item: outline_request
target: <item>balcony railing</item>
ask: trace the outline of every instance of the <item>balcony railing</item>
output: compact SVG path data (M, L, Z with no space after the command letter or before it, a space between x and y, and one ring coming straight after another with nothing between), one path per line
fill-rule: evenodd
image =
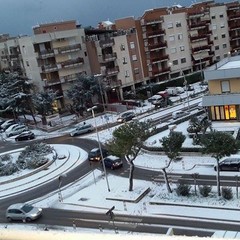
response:
M49 80L44 80L45 86L51 86L59 84L61 84L61 81L58 79L53 79Z
M148 20L142 19L141 22L142 27L144 25L151 25L161 23L164 21L163 17L158 18L160 19Z
M72 75L65 76L60 78L60 81L63 83L67 82L71 82L77 80L78 78L76 74L70 74Z
M103 48L110 47L114 45L114 39L108 39L106 40L100 40L100 42L99 43L101 48Z
M160 55L158 56L152 56L151 55L150 60L152 64L159 62L163 62L169 60L169 55Z
M240 18L240 13L238 12L234 14L229 14L228 16L229 20L235 20Z
M84 63L84 59L82 58L76 58L78 59L63 61L65 62L61 62L61 66L62 68L66 68L75 67L80 65Z
M211 46L207 45L205 46L204 46L192 48L192 52L194 53L203 51L208 50L210 51L211 50Z
M229 28L230 30L239 29L240 27L240 22L233 24L229 24Z
M61 54L71 52L77 51L81 50L81 44L74 44L76 45L71 45L63 47L58 48L58 52Z
M47 50L43 50L39 52L38 53L38 57L42 59L46 59L47 58L55 56L54 55L54 50L49 50L51 49Z
M206 26L209 22L207 21L202 21L198 23L195 23L189 24L189 29L192 30L196 29L205 28Z
M102 70L101 74L106 76L110 76L117 75L119 72L119 68L117 65L116 67L110 68L108 68L104 70Z
M148 48L150 51L153 50L162 48L166 48L167 46L167 42L166 41L164 42L159 42L155 44L150 44L149 43Z
M107 62L115 60L117 58L117 54L115 53L111 53L113 54L104 54L102 60L103 62Z
M154 31L148 32L147 31L146 36L149 37L153 37L159 35L165 35L165 30L163 29L159 29Z
M42 72L46 73L51 72L58 71L58 68L56 64L48 64L50 65L45 65L41 66Z
M170 67L165 67L167 68L157 69L153 69L151 73L150 71L150 76L157 76L165 74L170 72Z
M191 42L201 41L204 40L205 40L209 37L205 34L200 35L190 36L190 38Z

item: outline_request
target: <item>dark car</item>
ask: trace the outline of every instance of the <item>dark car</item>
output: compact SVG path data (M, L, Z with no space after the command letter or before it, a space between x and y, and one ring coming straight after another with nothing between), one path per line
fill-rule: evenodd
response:
M33 132L29 131L28 132L24 132L20 134L16 137L15 136L15 141L19 141L30 140L35 138L35 134Z
M90 161L98 161L102 160L101 153L99 148L95 148L93 149L89 152L88 159ZM108 154L107 150L103 148L102 147L102 152L103 158L107 156Z
M231 158L227 158L220 162L219 165L219 170L222 171L240 171L240 158L236 158L232 157ZM214 168L216 172L217 166L214 167Z
M122 161L119 157L111 155L109 157L108 155L105 159L104 157L104 163L106 168L109 168L113 170L114 169L121 168L123 166L123 162Z
M120 123L132 120L135 116L135 113L133 112L126 112L122 114L117 120L117 122L122 122Z

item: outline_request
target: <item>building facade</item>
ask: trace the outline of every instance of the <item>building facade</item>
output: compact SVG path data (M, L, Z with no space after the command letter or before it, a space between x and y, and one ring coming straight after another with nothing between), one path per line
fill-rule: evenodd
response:
M204 96L202 101L202 105L208 109L209 119L213 121L240 121L240 56L235 56L233 57L229 57L213 65L205 70L204 73L205 79L208 81L209 91L208 95Z

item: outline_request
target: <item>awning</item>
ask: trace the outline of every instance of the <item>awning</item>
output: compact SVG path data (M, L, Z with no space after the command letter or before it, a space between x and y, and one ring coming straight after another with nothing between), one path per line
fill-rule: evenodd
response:
M215 106L232 105L240 105L240 94L224 94L220 95L204 96L202 99L202 106L206 107L209 106Z

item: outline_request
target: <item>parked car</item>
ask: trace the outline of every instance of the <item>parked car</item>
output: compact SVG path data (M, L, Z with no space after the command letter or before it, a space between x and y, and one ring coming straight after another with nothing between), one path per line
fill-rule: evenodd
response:
M29 204L22 203L18 203L10 206L8 208L6 212L6 217L9 222L13 220L20 220L28 222L38 219L42 214L42 209L37 207L35 207Z
M240 171L240 156L239 158L235 157L229 157L227 158L226 158L219 163L219 170L222 171ZM217 170L217 166L214 166L215 171Z
M94 128L91 124L83 124L85 125L78 126L75 130L70 133L70 136L73 136L71 137L75 136L91 132L95 129Z
M108 155L105 159L104 157L104 163L106 168L109 168L113 170L114 169L121 168L123 166L123 162L122 161L119 157L111 155L109 157Z
M148 102L153 103L155 101L157 101L163 98L160 94L156 94L156 95L151 96L153 97L148 98Z
M19 125L15 127L11 130L6 133L7 138L8 137L11 137L22 133L23 132L28 130L28 127L25 125Z
M121 122L120 123L132 120L135 116L135 113L133 112L126 112L122 114L121 114L119 118L117 118L117 122Z
M174 120L178 118L185 117L183 116L189 115L189 112L185 111L179 111L181 110L174 112L172 113L172 117Z
M5 128L5 133L9 132L15 128L21 125L18 124L17 123L10 125L6 130Z
M89 152L88 159L90 161L98 161L102 160L101 153L99 148L94 148ZM102 151L103 158L105 158L108 154L107 150L103 148L101 149Z
M35 134L33 132L29 131L25 131L23 132L17 136L15 137L15 141L19 141L30 140L35 138Z
M6 120L1 126L1 129L4 131L10 126L14 124L16 124L15 120L11 119L10 120Z

